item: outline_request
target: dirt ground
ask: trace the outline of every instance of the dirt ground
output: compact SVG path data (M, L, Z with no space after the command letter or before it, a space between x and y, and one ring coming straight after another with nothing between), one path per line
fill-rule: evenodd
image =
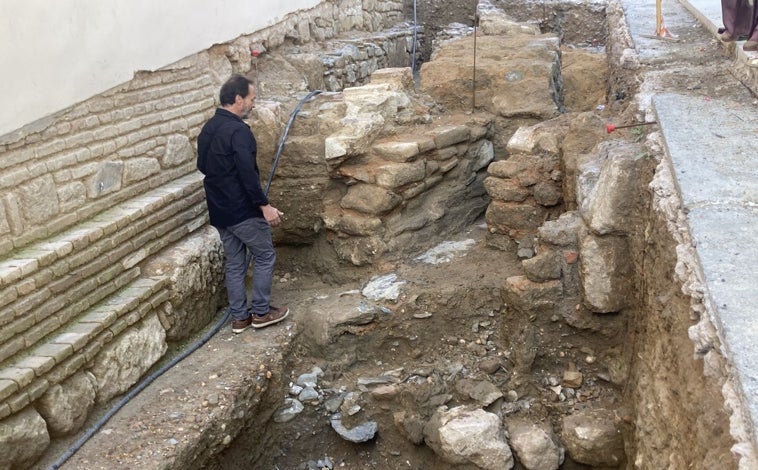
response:
M230 383L242 383L249 377L277 367L286 372L263 389L259 408L266 417L283 405L291 383L300 375L318 367L324 372L317 385L323 397L289 422L257 421L204 467L215 470L316 468L320 459L324 468L422 469L455 468L439 459L427 446L414 444L413 437L398 432L396 413L427 418L440 403L451 406L474 402L468 392L473 383L491 382L505 395L486 408L505 417L517 414L533 421L551 423L557 432L561 416L589 402L623 411L622 391L609 380L609 363L598 359L624 340L621 327L603 336L572 328L557 315L536 319L540 336L535 339L534 363L529 371L519 370L511 354L521 340L517 326L523 320L506 316L500 291L507 276L522 274L517 254L487 247L486 230L480 222L458 238L475 240L475 245L449 262L433 265L410 261L391 261L370 271L349 268L337 273L338 265L312 263L287 249L280 257L274 299L285 299L293 310L292 319L271 329L232 336L226 328L183 367L184 372L153 386L158 392L137 396L128 409L106 426L111 431L92 440L83 454L75 457L63 468L102 468L86 460L94 455L109 455L113 468L130 468L130 463L148 461L140 455L139 435L166 436L170 425L151 422L151 413L177 402L149 403L157 396L167 399L180 389L184 400L208 400L208 384L223 378ZM659 64L651 57L645 67L666 69L651 76L644 91L684 89L701 91L704 96L751 98L728 74L728 61L718 43L701 28L681 28L678 42L651 39L645 48L681 48L681 64ZM325 345L314 344L299 328L305 315L324 309L355 308L361 298L356 292L374 275L392 272L406 282L397 301L384 301L385 312L369 323L354 326ZM330 399L354 391L360 411L344 420L349 427L372 419L378 426L377 438L360 445L343 440L331 429L326 404ZM473 23L476 1L456 2L424 0L418 2L419 22L425 24L427 39L449 22ZM619 125L635 117L636 109L628 100L636 90L609 85L605 117ZM580 392L562 396L553 389L565 370L576 365L586 377ZM359 380L389 375L395 378L390 396L372 394L373 387L360 386ZM187 434L203 426L201 413L182 417ZM243 366L219 356L220 352L249 354L252 360ZM590 469L567 458L562 469ZM579 45L597 49L596 33ZM641 138L630 131L619 135L632 139ZM277 345L274 349L260 346L260 342ZM49 458L36 468L43 468L51 463ZM579 64L564 71L582 70ZM617 81L625 87L634 80ZM54 449L65 451L65 442ZM151 456L159 463L162 455Z
M419 262L394 263L384 267L404 281L399 299L382 303L388 312L368 324L355 327L324 348L298 339L286 360L285 371L292 371L290 382L317 366L325 372L318 385L324 397L287 423L269 423L264 431L252 431L218 456L209 468L224 469L262 468L297 469L328 456L335 468L397 468L422 469L453 468L425 445L418 445L397 430L394 418L398 411L425 421L443 403L449 407L477 403L468 393L474 385L489 381L506 395L485 409L503 415L515 415L537 422L552 422L559 431L559 417L588 401L618 408L619 392L608 380L606 366L595 362L597 352L607 347L608 338L581 333L554 317L533 320L544 325L535 344L534 371L519 371L511 354L523 344L516 327L522 322L505 316L500 291L505 277L522 274L517 255L488 247L485 242L486 228L481 222L459 238L476 242L448 262L432 265ZM294 301L301 314L327 309L354 308L357 294L340 295L348 286L318 286L294 272L279 294ZM373 419L378 425L377 438L361 445L342 440L330 427L326 401L353 391L362 410L345 423L349 428ZM587 378L578 396L566 399L549 388L558 384L570 360L579 366ZM374 394L375 386L360 387L359 380L386 376L391 372L394 378L389 396ZM267 437L267 451L255 459L246 444L264 433ZM567 461L563 469L590 468ZM304 293L310 294L310 300L303 300Z

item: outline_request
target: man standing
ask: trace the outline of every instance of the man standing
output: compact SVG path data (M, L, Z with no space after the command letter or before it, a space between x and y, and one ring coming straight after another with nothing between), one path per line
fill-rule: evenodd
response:
M243 121L254 107L255 89L250 80L241 75L234 75L220 88L220 106L214 116L204 125L198 138L198 153L197 168L205 175L204 184L211 225L217 229L223 242L226 259L225 266L225 281L232 320L232 332L240 333L250 327L260 328L280 322L288 315L289 310L285 305L279 308L269 305L276 256L273 245L271 228L280 225L283 213L269 204L267 196L262 189L256 159L256 141L248 125ZM252 312L247 310L247 300L245 284L246 264L246 249L254 256Z

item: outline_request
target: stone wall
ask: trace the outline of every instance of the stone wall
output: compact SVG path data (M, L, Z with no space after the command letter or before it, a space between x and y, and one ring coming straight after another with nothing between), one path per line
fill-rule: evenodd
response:
M298 12L264 30L206 50L154 72L138 72L131 81L0 138L0 392L0 468L26 468L43 454L51 438L77 432L92 409L129 389L167 351L167 341L182 340L208 323L223 304L221 249L215 232L208 228L201 176L195 170L195 140L203 123L214 113L219 85L233 72L248 73L253 67L251 49L274 52L278 47L327 39L356 30L375 31L395 25L400 18L402 3L347 0L324 2L311 10ZM378 35L371 57L399 59L408 49L408 32ZM321 60L316 70L309 64L308 73L353 77L339 67L361 61L346 52L333 55L340 60ZM354 83L345 79L333 82L334 88ZM368 75L358 74L355 83L368 81ZM384 65L378 59L370 67Z
M731 452L743 452L738 442L746 436L745 420L735 393L735 386L724 374L726 360L716 331L707 314L691 239L688 235L674 183L659 142L640 143L621 140L601 141L580 158L565 151L573 146L564 118L517 131L510 143L530 152L531 156L543 154L546 143L540 136L548 133L557 139L565 159L580 161L573 176L576 208L537 226L532 251L519 250L524 274L506 278L502 291L507 328L516 337L511 344L513 369L523 374L551 366L550 345L541 333L564 322L574 328L574 349L592 356L571 358L577 369L566 368L560 386L578 396L585 373L600 362L605 370L599 374L608 386L623 391L625 402L610 404L598 401L563 419L563 437L568 454L575 462L597 466L617 466L628 457L643 468L702 466L710 468L737 468ZM609 441L605 447L567 431L572 421L587 415L585 426L606 430ZM585 114L573 116L570 126L578 136L588 136L599 122ZM489 166L498 171L500 161Z

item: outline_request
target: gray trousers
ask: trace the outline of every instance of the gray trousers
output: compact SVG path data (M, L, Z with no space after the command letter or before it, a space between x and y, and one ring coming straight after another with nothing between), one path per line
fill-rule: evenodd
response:
M248 317L245 275L247 267L246 263L247 249L252 255L254 260L253 267L253 286L251 308L253 313L263 315L269 311L269 307L274 267L276 259L272 238L271 228L264 218L253 217L233 226L224 228L216 227L224 246L226 259L225 266L225 281L230 308L230 314L233 320L243 320Z

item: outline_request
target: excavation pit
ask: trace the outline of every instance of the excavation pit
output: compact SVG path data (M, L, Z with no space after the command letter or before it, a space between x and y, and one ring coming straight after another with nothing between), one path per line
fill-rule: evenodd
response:
M693 79L713 98L750 99L739 82L708 79L727 59L691 69L687 57L720 53L702 28L688 28L682 48L656 54L635 51L630 38L639 18L624 16L621 4L546 4L474 3L449 8L434 0L426 2L423 33L417 73L394 62L405 58L407 38L397 30L372 38L343 37L322 62L314 45L288 43L263 55L255 65L262 95L252 125L262 154L274 155L281 132L289 132L271 194L288 219L275 238L279 255L273 301L289 304L292 318L274 327L233 336L227 324L198 351L165 373L105 425L63 468L487 468L497 469L738 468L738 457L750 462L726 360L699 285L690 278L696 264L660 128L631 124L654 119L657 112L649 97L660 89L693 90ZM167 257L139 265L144 274L188 279L195 288L157 314L174 351L179 350L224 314L206 306L219 303L220 249L215 232L207 227L182 240ZM326 91L304 104L291 129L284 127L287 112L310 88ZM58 439L41 462L47 464L71 442ZM467 61L477 55L477 79ZM269 172L273 161L263 160L262 173ZM609 121L620 127L614 134L607 131ZM473 17L479 19L475 43Z

